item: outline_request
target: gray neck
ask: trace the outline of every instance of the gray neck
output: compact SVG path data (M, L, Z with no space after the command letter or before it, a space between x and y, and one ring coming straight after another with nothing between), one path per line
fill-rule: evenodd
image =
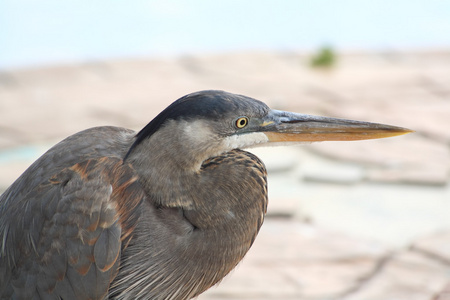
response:
M166 125L147 139L141 142L130 154L127 161L131 163L139 175L142 187L145 191L153 200L157 204L166 207L174 207L193 208L192 196L189 193L193 178L199 173L202 163L209 157L220 154L220 144L219 139L215 139L212 133L208 131L202 122L190 122L180 126L179 121L169 121ZM181 127L185 131L179 131Z

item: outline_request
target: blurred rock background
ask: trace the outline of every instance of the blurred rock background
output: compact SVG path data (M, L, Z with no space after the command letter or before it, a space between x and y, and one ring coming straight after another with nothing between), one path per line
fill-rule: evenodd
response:
M339 4L324 0L311 3L304 1L255 1L208 4L198 1L154 1L125 4L102 2L83 7L73 1L62 4L49 0L38 2L22 0L0 2L0 53L0 192L7 188L36 158L64 137L89 127L107 125L121 126L139 130L172 101L190 92L206 89L220 89L264 100L271 108L391 124L411 128L415 133L390 139L354 142L327 142L287 148L265 148L252 150L265 162L269 172L270 205L267 219L255 244L242 264L217 287L205 293L198 299L450 299L450 23L450 6L437 2L422 1L369 4L346 0Z

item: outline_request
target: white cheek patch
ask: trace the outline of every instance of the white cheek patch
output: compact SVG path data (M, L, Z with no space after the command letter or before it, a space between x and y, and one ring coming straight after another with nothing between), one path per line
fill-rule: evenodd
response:
M185 136L187 136L194 141L199 142L201 142L209 139L213 135L207 123L202 120L198 120L196 121L190 122L186 122L183 126L183 131L184 129Z
M239 149L252 147L256 146L261 145L261 146L269 142L268 138L264 133L260 132L253 132L255 133L251 133L239 135L233 135L226 138L225 138L223 142L224 148L231 149Z

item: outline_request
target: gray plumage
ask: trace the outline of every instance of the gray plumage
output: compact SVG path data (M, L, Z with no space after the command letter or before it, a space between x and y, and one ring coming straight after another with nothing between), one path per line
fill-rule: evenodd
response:
M247 97L219 91L204 91L185 96L172 104L137 134L130 130L114 127L97 127L72 135L53 147L26 170L0 197L0 299L191 299L218 282L236 266L250 248L263 222L267 206L266 170L262 162L252 154L238 149L274 142L293 141L292 136L306 133L307 137L323 134L314 130L325 126L327 135L337 123L339 135L344 124L354 139L370 138L366 131L362 137L359 130L375 132L374 138L406 133L406 129L377 124L322 118L270 110L264 103ZM279 132L283 133L283 139L274 136Z

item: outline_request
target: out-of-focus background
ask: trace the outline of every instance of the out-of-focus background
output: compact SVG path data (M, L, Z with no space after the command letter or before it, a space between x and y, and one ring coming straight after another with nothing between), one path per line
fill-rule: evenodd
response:
M342 143L327 142L299 147L259 149L254 151L264 160L269 171L270 204L267 218L259 237L243 263L217 287L200 296L201 300L232 299L450 299L450 191L449 184L450 150L450 2L433 0L363 1L354 0L280 1L267 0L237 1L112 1L2 0L0 4L0 192L4 190L38 157L62 138L89 127L111 124L139 130L168 104L187 93L205 89L220 89L257 98L278 109L385 123L411 128L416 133L390 139Z

